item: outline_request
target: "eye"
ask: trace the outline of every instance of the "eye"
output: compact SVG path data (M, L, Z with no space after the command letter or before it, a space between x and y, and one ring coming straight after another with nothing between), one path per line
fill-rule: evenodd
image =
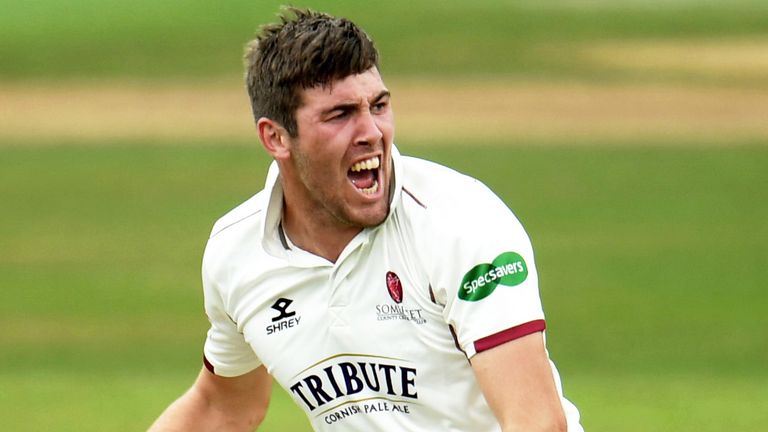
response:
M388 101L380 101L374 104L373 104L371 108L371 112L375 114L381 113L385 111L388 105Z
M337 110L332 112L331 112L327 119L329 121L339 120L343 120L344 119L350 115L350 110Z

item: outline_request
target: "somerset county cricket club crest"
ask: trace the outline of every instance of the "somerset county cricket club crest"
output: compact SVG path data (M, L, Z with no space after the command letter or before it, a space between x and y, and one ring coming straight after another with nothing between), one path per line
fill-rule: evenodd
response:
M389 271L386 275L386 283L389 294L394 301L398 304L402 302L403 298L403 290L401 282L398 276L393 272Z

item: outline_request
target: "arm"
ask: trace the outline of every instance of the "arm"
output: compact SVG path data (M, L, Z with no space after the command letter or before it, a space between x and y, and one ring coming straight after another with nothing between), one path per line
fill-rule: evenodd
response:
M543 333L537 332L502 344L473 356L471 362L481 389L488 403L501 425L504 432L519 431L566 431L566 422L561 402L555 384L548 358L544 346Z
M270 398L272 381L265 368L262 366L241 376L230 378L220 377L203 368L193 386L182 396L168 407L150 428L150 432L201 431L253 431L264 418Z

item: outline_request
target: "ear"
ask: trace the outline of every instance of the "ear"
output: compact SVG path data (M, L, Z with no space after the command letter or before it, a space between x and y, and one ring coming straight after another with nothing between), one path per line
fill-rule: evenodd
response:
M268 153L276 160L284 160L290 157L289 137L287 131L278 123L266 117L262 117L257 121L256 125L259 137L262 144Z

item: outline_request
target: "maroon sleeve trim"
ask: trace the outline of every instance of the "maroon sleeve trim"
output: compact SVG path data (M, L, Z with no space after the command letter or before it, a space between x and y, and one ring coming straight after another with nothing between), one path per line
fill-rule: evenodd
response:
M213 374L215 374L214 367L208 360L204 355L203 357L203 362L206 369Z
M528 322L499 332L480 339L474 342L476 354L495 347L509 341L517 339L527 335L545 330L546 327L545 320L541 319Z

